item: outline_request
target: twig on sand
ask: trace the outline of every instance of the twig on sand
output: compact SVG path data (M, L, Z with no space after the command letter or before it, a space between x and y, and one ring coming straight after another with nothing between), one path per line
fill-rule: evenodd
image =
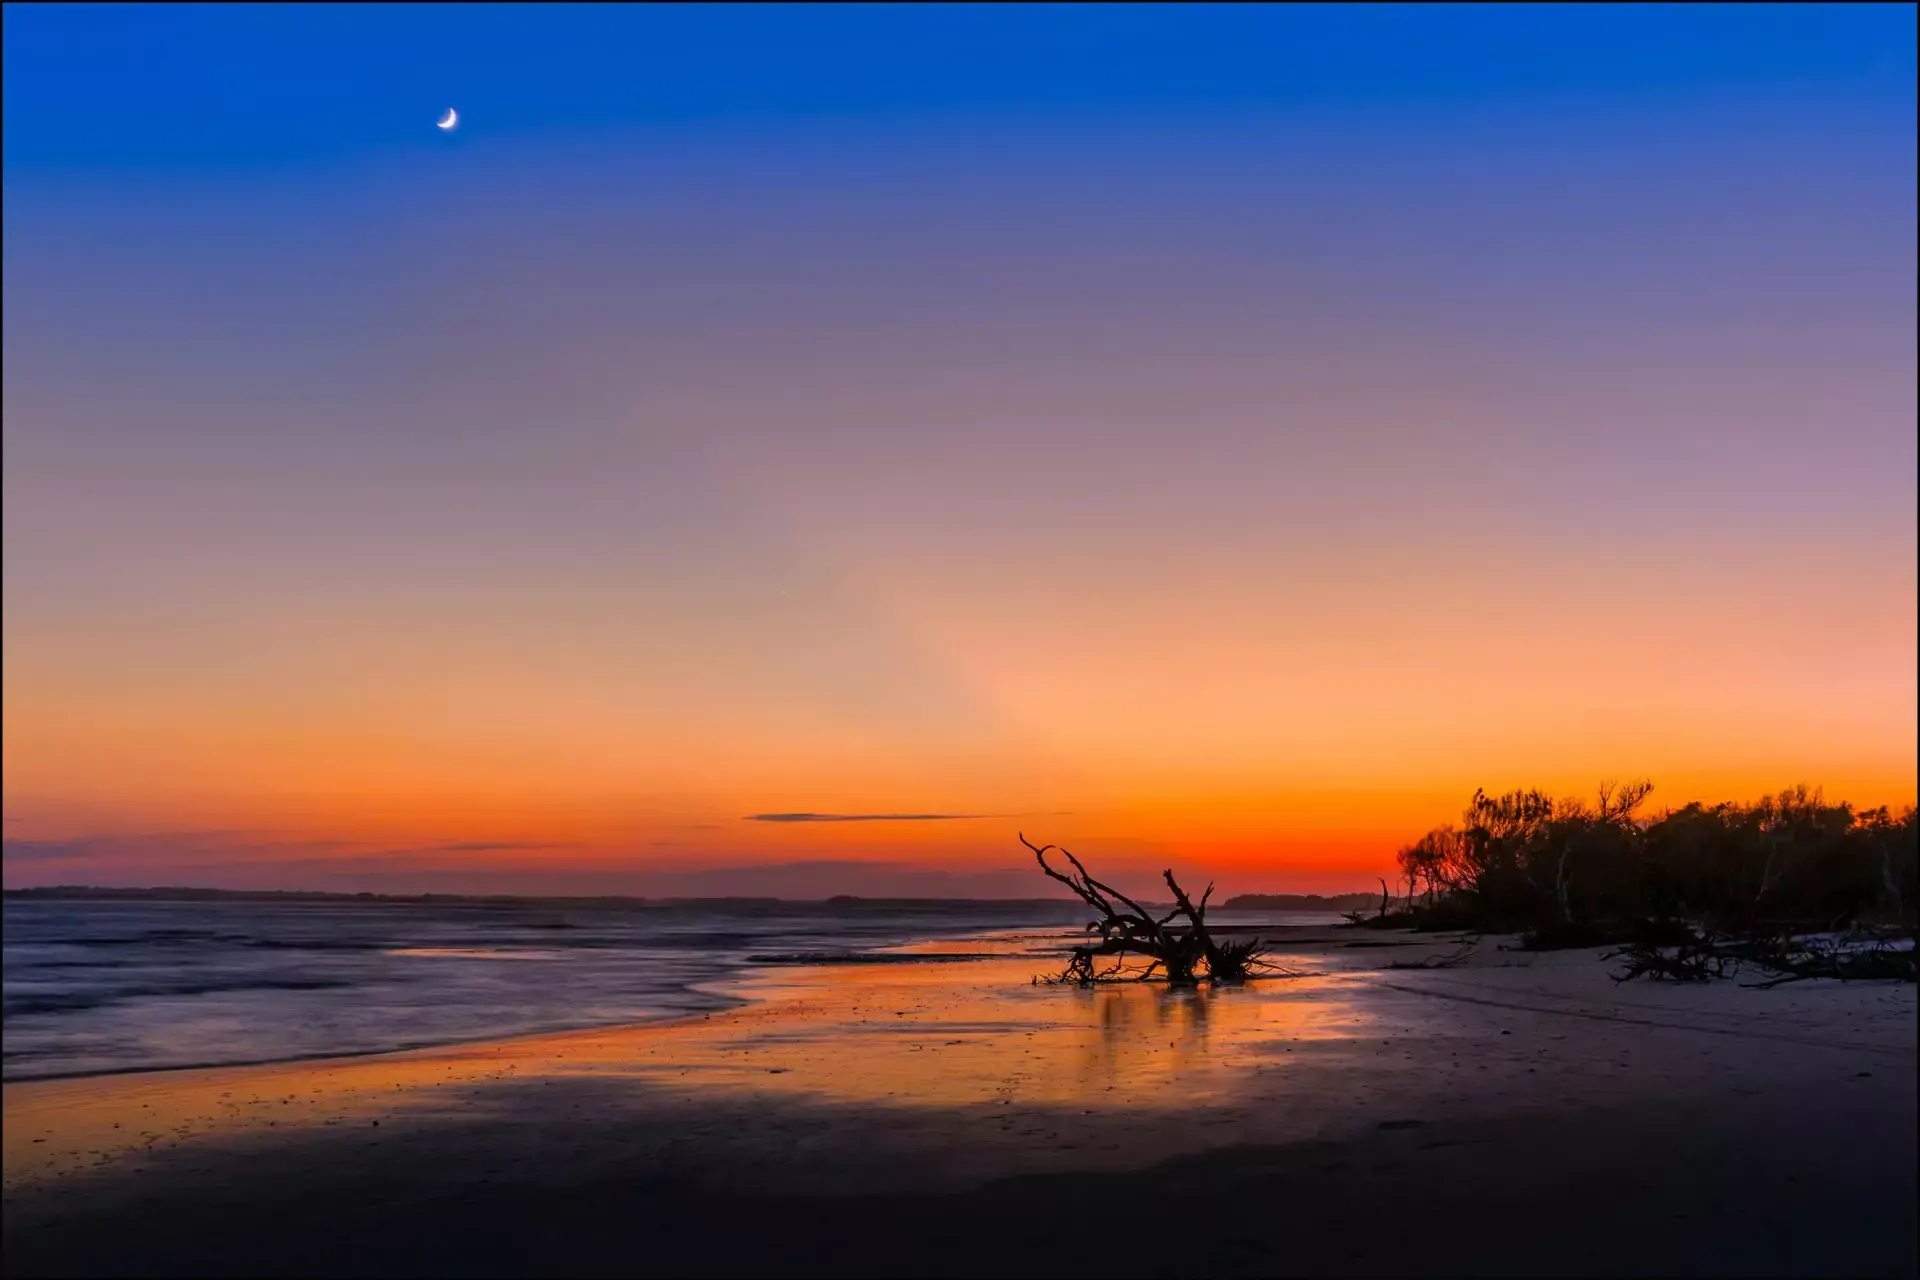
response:
M1454 951L1438 956L1431 956L1418 961L1391 961L1385 967L1394 970L1425 970L1454 968L1468 960L1477 949L1480 939L1476 937L1467 940Z

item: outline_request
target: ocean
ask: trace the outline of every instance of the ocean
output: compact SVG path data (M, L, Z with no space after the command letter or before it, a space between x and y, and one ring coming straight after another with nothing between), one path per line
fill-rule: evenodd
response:
M754 963L791 963L868 954L901 944L1010 928L1062 934L1079 915L1072 903L950 903L919 905L721 902L632 907L555 906L541 901L416 903L357 902L9 900L4 905L4 1079L12 1080L384 1051L508 1035L646 1020L725 1007L736 1002L719 988L730 975Z
M755 965L887 960L889 948L954 939L944 950L965 953L964 938L987 936L1034 951L1044 971L1079 934L1087 912L1073 902L813 903L721 900L635 906L562 904L534 899L502 902L13 900L4 905L4 1080L19 1080L389 1051L511 1035L642 1021L731 1006L728 979ZM1331 916L1271 916L1273 924L1325 923Z

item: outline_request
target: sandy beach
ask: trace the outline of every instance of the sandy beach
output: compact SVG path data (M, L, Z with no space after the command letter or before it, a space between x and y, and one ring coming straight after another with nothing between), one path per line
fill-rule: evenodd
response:
M1448 1272L1520 1274L1911 1274L1915 1272L1915 990L1895 985L1803 983L1772 989L1613 984L1595 951L1519 954L1486 939L1466 966L1438 971L1386 967L1452 949L1450 941L1295 931L1283 958L1302 976L1198 993L1135 985L1086 991L1029 985L1035 958L763 968L729 988L746 1006L675 1021L349 1059L12 1083L5 1087L5 1263L10 1274L1214 1274Z

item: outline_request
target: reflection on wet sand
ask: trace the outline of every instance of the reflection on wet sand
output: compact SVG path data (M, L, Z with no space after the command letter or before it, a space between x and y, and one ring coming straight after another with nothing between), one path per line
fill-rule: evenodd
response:
M1286 1063L1289 1044L1356 1036L1368 1022L1347 997L1352 977L1326 974L1219 990L1171 991L1157 983L1084 989L1029 985L1053 960L1032 955L1033 938L1004 941L1005 958L959 963L774 968L758 971L727 988L753 1002L733 1011L635 1027L611 1028L360 1058L23 1083L6 1085L5 1176L9 1187L209 1138L288 1136L303 1131L470 1115L478 1097L502 1106L501 1088L591 1079L599 1095L625 1079L649 1096L792 1098L886 1108L1038 1107L1085 1112L1163 1105L1171 1083L1186 1102L1227 1102L1256 1074Z
M1193 1232L1153 1233L1134 1273L1401 1272L1434 1265L1433 1244L1462 1241L1448 1226L1522 1195L1515 1220L1541 1224L1546 1248L1506 1270L1568 1271L1560 1239L1588 1239L1601 1211L1615 1272L1673 1255L1672 1205L1697 1206L1702 1183L1724 1189L1683 1245L1684 1256L1721 1257L1728 1239L1752 1243L1726 1270L1757 1274L1779 1250L1751 1232L1755 1203L1768 1221L1794 1224L1807 1169L1841 1189L1800 1244L1803 1273L1911 1274L1913 988L1619 989L1593 954L1489 955L1473 970L1387 972L1381 951L1334 938L1294 965L1309 976L1216 990L1029 986L1056 958L1026 954L933 964L768 965L740 983L760 1003L697 1018L371 1058L8 1085L5 1094L9 1266L23 1274L517 1273L670 1274L873 1271L930 1247L957 1272L1077 1274L1089 1265L1082 1238L1120 1239L1148 1214L1202 1224ZM1478 1275L1489 1257L1469 1249L1441 1269ZM1390 1216L1399 1233L1380 1231L1379 1205L1415 1206L1424 1217ZM1394 952L1449 954L1449 939Z
M811 1095L839 1102L961 1106L1016 1097L1027 1103L1097 1107L1149 1104L1176 1077L1185 1098L1223 1100L1276 1042L1338 1038L1359 1033L1366 1020L1343 995L1346 979L1322 976L1255 984L1236 989L1172 991L1158 984L1106 986L1089 990L1025 985L1033 964L1023 959L970 965L962 983L949 966L902 966L883 971L826 968L797 979L783 974L751 979L740 989L767 1002L708 1023L702 1035L677 1027L634 1058L626 1048L573 1061L575 1068L650 1076L661 1070L696 1072L703 1087Z
M1726 1125L1795 1120L1815 1098L1854 1109L1809 1119L1837 1152L1861 1144L1860 1118L1912 1117L1912 987L1620 989L1591 952L1522 956L1487 947L1478 968L1387 972L1391 958L1451 954L1452 939L1410 940L1391 952L1337 938L1290 938L1286 963L1302 977L1185 992L1154 984L1077 989L1030 984L1059 961L1029 935L986 946L996 958L938 963L769 964L728 986L752 1004L674 1022L585 1031L356 1059L15 1084L4 1088L8 1222L53 1222L96 1191L107 1206L226 1204L258 1179L276 1195L327 1184L351 1201L367 1178L416 1209L479 1194L568 1199L579 1185L616 1195L662 1183L692 1195L850 1195L962 1190L1018 1175L1144 1170L1175 1157L1286 1149L1307 1163L1309 1182L1348 1158L1390 1167L1490 1141L1481 1124L1521 1125L1542 1114L1615 1117L1597 1132L1664 1133L1661 1116L1770 1098Z

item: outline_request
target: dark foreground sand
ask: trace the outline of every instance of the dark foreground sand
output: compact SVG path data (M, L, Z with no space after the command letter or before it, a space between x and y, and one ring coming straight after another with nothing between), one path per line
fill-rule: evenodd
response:
M1034 961L792 970L758 979L760 1004L680 1022L362 1059L6 1086L5 1269L19 1275L999 1274L1104 1275L1333 1273L1914 1275L1916 1268L1915 1002L1913 988L1801 984L1769 991L1612 986L1592 952L1521 958L1486 946L1473 968L1427 973L1378 968L1419 950L1301 947L1315 977L1213 994L1133 988L1087 993L1021 986Z

